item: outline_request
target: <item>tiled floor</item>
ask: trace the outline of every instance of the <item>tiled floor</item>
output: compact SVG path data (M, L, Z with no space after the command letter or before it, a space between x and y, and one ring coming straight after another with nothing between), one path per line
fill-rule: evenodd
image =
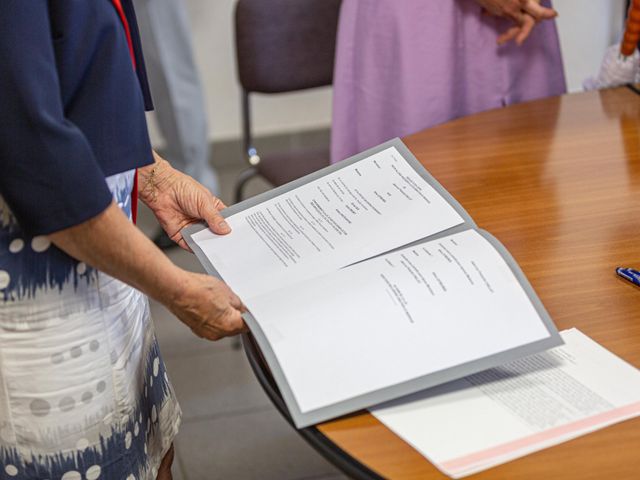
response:
M347 479L305 443L273 407L256 380L242 350L232 350L230 339L211 343L196 337L160 304L152 301L152 312L159 340L166 364L184 413L182 428L176 442L176 459L173 470L175 480L296 480ZM229 203L234 182L242 166L227 165L219 169L223 200ZM203 271L194 256L179 249L173 249L167 253L175 263L189 270ZM148 234L157 228L149 211L142 209L140 217L140 225ZM249 186L248 193L252 195L269 187L263 181L254 180Z

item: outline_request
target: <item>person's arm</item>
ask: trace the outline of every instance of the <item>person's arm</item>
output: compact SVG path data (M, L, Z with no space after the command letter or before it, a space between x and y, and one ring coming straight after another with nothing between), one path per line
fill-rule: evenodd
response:
M541 5L541 0L476 0L483 8L485 12L495 16L508 18L514 21L515 25L504 32L497 38L497 43L501 45L513 40L518 45L522 45L529 36L538 22L555 18L558 13L552 8L545 7Z
M125 216L113 202L112 197L89 143L80 129L66 117L63 108L50 28L48 0L3 0L0 21L0 192L22 228L30 235L48 235L56 246L72 256L137 288L163 303L200 336L213 339L238 332L244 328L240 313L244 306L225 284L209 276L185 272L172 264Z
M212 340L235 334L246 329L241 316L244 306L237 296L222 282L210 276L188 272L176 266L137 228L131 223L113 202L104 212L82 224L50 234L49 237L55 245L73 257L131 285L165 305L198 336Z

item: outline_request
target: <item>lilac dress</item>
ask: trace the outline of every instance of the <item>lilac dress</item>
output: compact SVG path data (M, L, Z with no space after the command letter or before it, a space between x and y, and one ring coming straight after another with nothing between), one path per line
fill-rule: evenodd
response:
M332 144L332 162L338 161L396 136L404 136L458 117L510 104L564 93L566 88L556 26L553 20L539 23L521 48L512 43L497 47L496 38L512 25L511 21L482 14L480 6L473 0L344 0L340 16L334 84Z

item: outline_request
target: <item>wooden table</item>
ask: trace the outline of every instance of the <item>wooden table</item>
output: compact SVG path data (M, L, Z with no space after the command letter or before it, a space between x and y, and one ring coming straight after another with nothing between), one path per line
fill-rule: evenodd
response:
M480 226L494 234L511 251L539 295L559 330L575 327L633 365L640 368L640 289L616 277L615 266L640 266L640 96L628 87L596 92L575 94L522 104L467 117L406 137L404 141L419 160L463 206ZM640 419L634 419L469 477L480 479L598 479L640 479ZM428 461L367 412L363 412L299 431L309 442L353 478L445 479ZM286 418L286 411L250 337L244 339L250 361L263 386Z

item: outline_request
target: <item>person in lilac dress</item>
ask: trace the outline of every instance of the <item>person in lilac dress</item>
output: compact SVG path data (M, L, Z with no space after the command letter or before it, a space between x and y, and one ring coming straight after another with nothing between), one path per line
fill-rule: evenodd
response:
M547 1L523 0L343 0L339 24L334 82L333 119L331 154L333 163L397 136L403 136L466 115L519 102L563 94L566 88L557 32L553 18L556 14Z

